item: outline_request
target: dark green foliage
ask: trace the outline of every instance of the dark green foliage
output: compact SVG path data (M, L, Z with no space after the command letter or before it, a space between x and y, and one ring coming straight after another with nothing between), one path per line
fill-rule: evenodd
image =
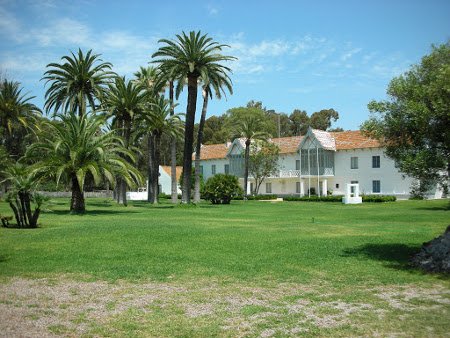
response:
M24 166L19 164L16 164L8 168L5 172L6 180L11 186L9 191L6 196L6 200L13 211L16 221L17 227L24 228L36 228L38 219L41 211L41 207L47 200L47 198L35 192L38 183L38 179L31 170ZM3 225L6 226L6 224L2 220ZM31 209L34 204L34 210Z
M372 101L367 105L372 114L371 118L363 124L362 128L364 132L370 136L378 139L386 149L386 155L395 160L401 171L419 180L424 191L426 185L440 183L443 188L447 188L450 172L450 41L438 47L433 46L431 53L423 58L420 64L412 66L410 70L402 75L393 79L388 86L387 93L390 99L383 101Z
M342 197L344 197L340 195L320 196L314 195L309 197L307 196L301 196L303 197L297 196L292 196L284 197L283 200L286 201L292 201L313 202L342 202Z
M247 200L274 200L278 198L278 196L274 194L269 194L267 195L262 194L258 195L251 195L247 196ZM237 197L233 198L235 200L243 200L243 196L235 196Z
M314 202L342 202L343 195L338 195L320 196L314 195L309 197L305 196L300 197L298 196L290 196L282 198L285 201L291 201ZM362 195L363 202L392 202L396 201L396 197L387 195Z
M396 197L395 196L387 195L362 195L362 201L365 202L394 202L396 201Z
M212 204L230 204L231 199L243 195L243 191L239 184L238 179L236 176L224 174L216 174L208 179L205 184L202 195L204 199L212 202Z

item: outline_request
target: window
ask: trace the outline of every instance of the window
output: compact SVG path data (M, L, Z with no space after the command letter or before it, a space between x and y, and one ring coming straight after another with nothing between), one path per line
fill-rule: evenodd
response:
M296 170L300 170L300 160L296 160Z
M266 183L266 193L272 193L272 187L271 183Z
M335 185L336 189L339 189L339 184L338 183Z
M297 194L301 193L301 183L300 182L296 182L296 193L299 193Z
M225 174L229 174L229 164L225 164L224 167L224 172Z
M251 181L250 186L250 194L253 194L254 192L254 185Z
M380 156L372 156L372 168L380 168Z
M380 180L373 180L372 183L372 192L375 193L381 193L381 185Z
M204 166L200 165L200 172L202 176L203 174L203 167Z
M358 169L358 157L351 157L351 169Z
M357 184L360 182L358 181L351 181L351 184Z
M212 165L212 174L215 175L216 173L216 165Z

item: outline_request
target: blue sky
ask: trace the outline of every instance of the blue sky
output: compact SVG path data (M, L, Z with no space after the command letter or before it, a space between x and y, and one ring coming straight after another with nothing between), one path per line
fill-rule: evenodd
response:
M61 1L57 0L35 1L0 0L0 70L10 78L19 81L35 98L33 103L43 107L45 89L43 81L39 81L48 63L59 62L60 57L80 48L102 54L102 59L113 63L115 72L129 77L141 66L147 65L151 55L158 47L158 38L173 38L182 31L198 30L207 33L217 41L232 46L224 52L239 58L231 66L235 94L222 101L214 100L209 104L209 115L219 115L230 108L244 105L250 100L262 101L267 108L290 114L296 108L305 110L310 114L323 108L333 108L340 113L340 120L334 125L349 129L357 129L368 116L367 104L371 99L385 99L386 87L392 77L399 75L430 51L431 44L442 44L450 38L450 1L427 0L419 1L394 0L388 1L233 1L174 1ZM185 111L185 99L181 98L178 111Z

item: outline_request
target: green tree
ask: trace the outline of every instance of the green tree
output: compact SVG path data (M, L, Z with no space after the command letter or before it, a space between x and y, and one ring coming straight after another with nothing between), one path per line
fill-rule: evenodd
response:
M171 113L170 101L166 100L164 96L160 96L147 103L139 120L140 121L142 130L148 134L149 163L148 166L148 201L154 204L158 203L158 190L159 166L161 163L161 141L163 136L167 135L174 138L180 137L183 131L183 125L179 115Z
M208 74L209 82L203 84L203 89L202 93L203 97L203 103L197 138L195 156L195 175L194 198L194 202L197 203L200 201L200 187L201 183L200 176L200 169L201 147L203 140L203 135L208 103L214 91L216 98L220 99L223 93L226 97L226 88L231 94L233 93L231 80L227 74L220 70L217 72ZM211 68L213 72L218 69Z
M448 42L439 46L433 46L430 54L423 57L420 64L412 66L410 70L402 75L391 80L387 90L389 99L384 101L373 101L367 104L372 116L362 126L362 130L367 134L378 139L386 150L386 155L395 160L401 171L425 183L439 182L443 188L448 188L450 172L450 40Z
M103 97L108 83L117 75L111 71L112 64L108 62L104 62L99 58L100 54L93 54L91 49L85 55L80 48L76 56L72 51L70 56L62 56L63 63L50 63L45 67L49 68L44 74L43 80L51 84L45 94L46 101L45 108L47 112L53 109L56 113L62 108L64 112L69 111L78 111L79 116L86 114L88 104L92 111L96 110L98 101Z
M145 68L141 67L140 71L136 72L135 75L147 91L154 97L164 94L167 85L169 88L170 116L175 115L174 109L175 105L174 96L174 76L167 74L159 67L149 67ZM171 196L172 203L177 203L178 199L177 178L176 174L177 156L177 145L178 137L169 138L165 135L163 135L162 140L170 142L171 185ZM151 146L151 139L148 140L148 145ZM166 144L162 143L160 144L164 146ZM179 90L181 90L180 86Z
M46 198L36 192L36 188L39 182L38 178L30 168L17 163L11 166L10 166L4 171L5 181L9 183L10 189L6 196L6 200L13 211L16 221L18 227L25 228L36 228L42 205L46 200ZM34 210L32 210L32 206L34 203Z
M329 109L323 109L318 112L314 112L311 116L310 118L309 125L314 129L324 130L324 131L330 128L332 123L333 122L337 121L339 118L339 113L333 109L331 108Z
M35 159L39 159L33 172L37 175L49 176L54 177L58 185L61 179L65 179L71 183L72 196L70 206L70 210L74 212L85 212L84 189L84 184L87 175L91 175L97 185L104 176L110 183L114 184L116 175L122 177L129 186L142 180L140 173L128 162L124 158L134 161L134 155L124 147L124 141L113 131L101 131L105 123L105 117L88 114L79 117L72 113L56 115L61 121L46 121L45 126L47 131L39 136L39 141L30 146L27 150L26 156Z
M230 121L232 128L234 137L245 139L244 168L244 197L247 193L247 188L249 169L250 146L253 140L264 140L271 136L265 131L266 127L265 119L266 115L262 109L253 107L247 108L241 107L229 110L230 117Z
M209 83L209 76L213 71L226 73L231 70L222 63L235 59L230 56L221 55L222 49L227 46L216 42L211 38L198 32L191 31L188 36L184 31L181 35L176 35L177 40L160 39L159 42L165 44L151 56L159 59L153 61L160 65L163 72L173 78L178 79L178 87L183 83L183 79L187 79L188 95L186 113L184 145L183 166L184 183L182 189L182 203L190 203L191 188L189 183L192 170L192 154L194 139L194 125L196 109L198 82L200 76L205 83Z
M249 170L250 175L254 178L255 182L255 189L250 193L257 195L260 187L264 180L274 174L279 170L278 157L279 159L279 147L272 143L265 141L256 141L250 145Z
M17 159L22 156L25 150L25 144L24 139L30 129L36 127L41 113L40 109L30 102L34 97L22 93L23 88L20 88L20 83L4 79L0 84L0 136L1 134L0 145L4 146L10 155Z
M292 134L296 136L305 135L308 129L309 125L309 116L308 116L306 111L297 109L296 109L290 114L289 118L292 122L291 126Z
M136 129L136 119L143 111L143 106L146 101L146 93L140 85L136 84L132 81L126 80L125 77L116 77L115 82L109 85L109 89L104 97L103 104L104 108L108 112L108 116L112 118L112 126L123 140L125 149L131 149L131 138L133 129ZM117 202L127 205L126 195L127 187L126 182L119 177L117 181Z

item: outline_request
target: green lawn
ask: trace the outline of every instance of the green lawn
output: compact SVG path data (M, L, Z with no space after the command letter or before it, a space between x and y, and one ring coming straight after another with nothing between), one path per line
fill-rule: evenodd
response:
M215 206L204 204L194 207L173 206L167 203L152 208L143 203L135 203L127 207L116 206L114 202L96 199L87 201L88 212L84 215L68 214L68 200L55 200L40 219L41 227L37 229L0 229L0 280L5 285L13 285L19 278L31 283L35 280L55 283L55 287L75 281L82 283L106 282L109 287L120 285L129 290L139 285L162 285L188 288L185 292L168 292L165 303L146 303L144 307L132 306L103 322L86 318L87 335L173 336L296 335L369 335L446 336L450 330L449 321L441 319L450 314L450 284L448 276L426 274L408 267L407 260L423 243L442 233L450 221L449 201L404 201L382 204L343 205L338 203L264 202L234 202L228 206ZM77 325L73 323L46 327L54 333L66 335L81 334ZM202 315L190 317L185 304L200 304L210 310ZM238 310L230 308L229 295L243 300ZM12 214L5 203L0 203L0 214ZM302 308L297 304L300 298L312 306ZM205 305L205 298L216 299L214 304ZM263 295L260 303L250 300L257 295ZM407 296L404 290L413 290L416 296ZM349 304L358 308L353 310L341 309ZM396 307L395 300L405 305Z

